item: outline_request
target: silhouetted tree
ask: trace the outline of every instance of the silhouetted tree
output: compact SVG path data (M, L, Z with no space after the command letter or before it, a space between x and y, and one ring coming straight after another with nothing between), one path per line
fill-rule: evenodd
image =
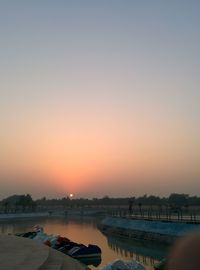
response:
M182 220L182 210L183 206L187 205L188 203L188 199L189 195L187 194L180 194L174 193L170 195L168 199L168 202L170 206L170 210L175 213L177 213L178 217L178 219L181 218Z
M10 202L6 201L3 203L4 207L4 213L7 214L9 210L9 203Z
M130 216L133 212L133 205L135 200L134 196L133 198L130 198L128 202L129 206L128 208Z
M140 201L138 204L140 214L142 217L142 203Z

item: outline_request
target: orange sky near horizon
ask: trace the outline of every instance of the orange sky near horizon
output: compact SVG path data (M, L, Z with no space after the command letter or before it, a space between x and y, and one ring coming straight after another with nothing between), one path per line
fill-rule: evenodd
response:
M194 174L198 170L195 137L193 141L190 133L177 119L162 115L162 120L151 111L147 113L135 111L131 121L126 114L126 110L116 115L104 106L104 113L93 115L88 114L84 110L71 113L63 112L63 115L56 109L44 113L40 112L40 119L26 116L27 120L23 117L13 118L13 123L17 121L18 129L14 129L13 124L10 133L5 135L8 145L4 144L4 155L1 162L2 168L8 176L13 177L13 182L18 181L29 189L28 177L33 178L30 182L43 186L42 190L45 191L45 185L57 194L63 195L73 193L79 196L91 196L95 194L99 196L99 190L104 186L102 192L109 194L118 195L119 191L113 192L112 187L116 185L116 190L126 190L121 193L129 195L136 190L129 187L148 185L155 179L168 179L173 182L176 177L180 182L181 177ZM21 180L14 180L16 175L21 176ZM138 116L134 120L134 114ZM68 119L64 118L68 114ZM12 173L9 172L12 167Z

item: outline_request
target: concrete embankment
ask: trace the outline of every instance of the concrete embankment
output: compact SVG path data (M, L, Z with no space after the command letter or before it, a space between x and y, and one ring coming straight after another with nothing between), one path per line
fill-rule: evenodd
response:
M200 230L200 224L179 223L159 221L137 220L133 219L113 217L107 217L101 222L100 229L106 234L115 234L121 236L128 237L134 239L154 241L162 243L170 244L174 242L174 240L181 236L185 235L190 232L196 230Z
M88 268L72 258L62 253L30 239L18 237L14 236L0 235L0 270L10 270L14 269L25 270L84 270L88 269Z
M14 213L4 214L0 214L0 221L3 220L17 219L24 218L22 219L27 218L31 218L44 217L48 217L49 215L49 213L47 212L40 212L36 213Z

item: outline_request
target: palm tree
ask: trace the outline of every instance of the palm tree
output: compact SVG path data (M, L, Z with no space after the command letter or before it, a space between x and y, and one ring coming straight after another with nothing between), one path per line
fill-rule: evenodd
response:
M142 217L142 203L140 202L139 201L138 205L141 217Z
M9 202L7 201L5 201L3 205L4 205L4 213L7 214L9 209Z

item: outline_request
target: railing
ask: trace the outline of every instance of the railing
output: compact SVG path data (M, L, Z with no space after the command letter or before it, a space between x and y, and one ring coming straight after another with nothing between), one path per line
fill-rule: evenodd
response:
M146 220L153 221L172 222L192 223L200 223L200 217L199 213L194 212L186 213L177 212L169 211L165 212L151 211L132 211L132 212L125 210L116 210L112 211L108 211L107 214L112 216L117 217L133 219Z
M93 206L71 207L56 206L42 207L39 206L34 213L42 212L47 211L50 215L55 212L59 212L66 213L74 210L81 211L86 216L88 211L95 211L107 214L112 216L133 219L139 219L156 221L171 222L197 223L200 223L200 207L195 208L183 209L176 210L165 207L161 208L155 206L151 208L147 206L144 206L140 208L136 206L131 210L125 205L121 206L114 205L116 206L108 205L102 205L98 206ZM24 213L33 212L29 210L17 212L10 209L9 213ZM0 214L5 214L4 208L0 209Z

